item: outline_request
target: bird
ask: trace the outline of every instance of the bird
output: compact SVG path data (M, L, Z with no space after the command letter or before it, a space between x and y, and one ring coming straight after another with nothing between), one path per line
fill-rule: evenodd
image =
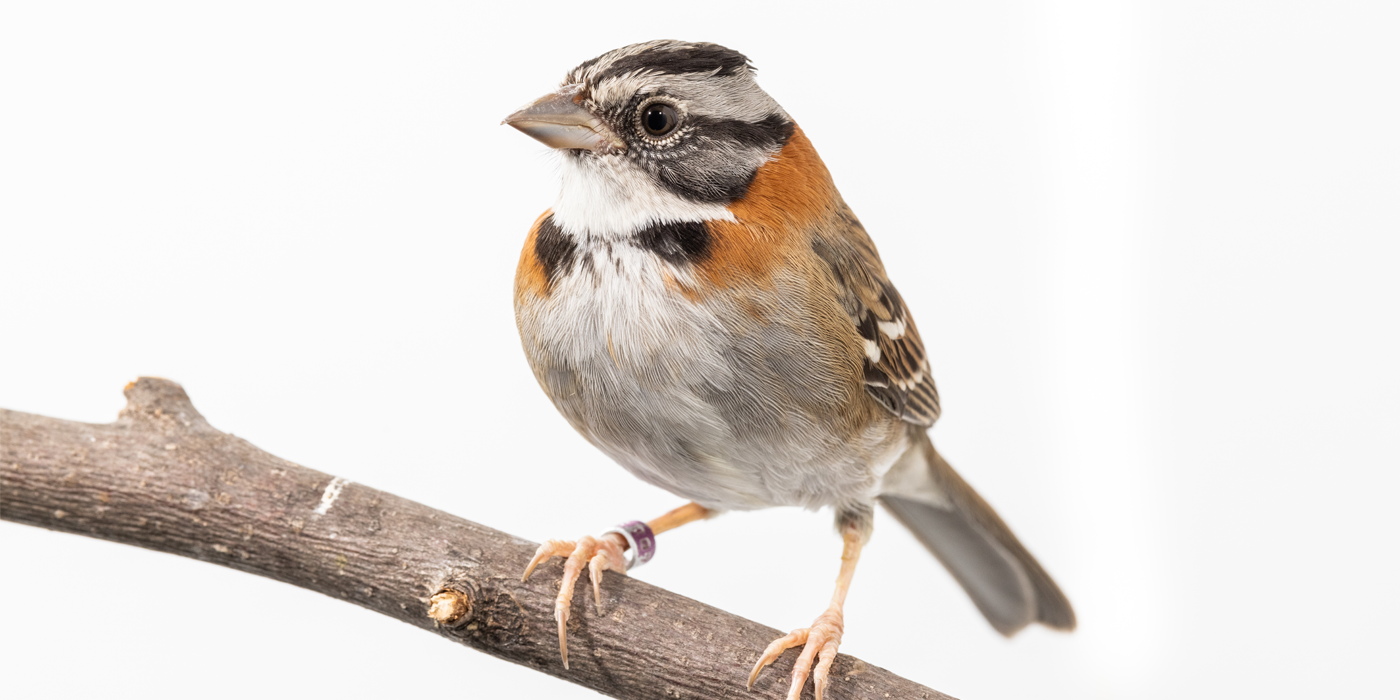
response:
M538 217L526 236L514 283L514 310L524 353L537 381L562 416L589 442L635 476L689 502L649 522L633 521L595 536L545 541L525 569L522 581L555 556L566 559L555 608L561 659L568 669L567 626L575 586L586 566L600 608L602 571L626 571L654 554L657 534L722 513L785 506L832 510L843 545L833 600L811 625L776 639L757 657L746 686L788 649L800 647L787 697L797 699L810 678L821 699L845 629L843 607L863 547L871 535L878 502L943 564L996 631L1008 636L1033 623L1068 632L1077 624L1071 604L1055 582L992 508L937 452L927 432L942 410L925 347L905 301L890 280L875 246L800 126L756 81L756 69L744 54L712 43L659 40L620 47L573 67L558 88L506 117L504 122L558 152L561 187L553 206Z

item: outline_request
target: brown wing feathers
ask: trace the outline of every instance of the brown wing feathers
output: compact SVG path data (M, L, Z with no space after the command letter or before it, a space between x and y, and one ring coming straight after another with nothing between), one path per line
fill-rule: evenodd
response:
M857 321L857 331L866 344L865 381L869 392L888 409L905 420L919 425L931 426L940 413L939 398L917 330L896 290L885 280L884 289L875 305L865 307L863 316Z
M939 399L916 326L896 289L887 278L874 245L862 225L837 193L828 171L800 128L796 128L777 158L760 168L745 197L730 206L739 222L709 222L721 248L734 245L743 250L764 251L764 255L748 255L770 262L781 258L773 250L795 242L791 236L774 234L805 230L813 231L812 250L831 268L844 307L865 349L864 378L868 392L885 408L911 423L930 427L939 415ZM706 270L719 271L752 265L744 255L731 254L716 256ZM766 277L766 270L746 270L745 280ZM760 242L749 240L757 236L771 239Z
M940 413L938 395L915 323L898 292L886 276L874 246L864 229L849 208L842 201L834 226L814 241L814 251L829 264L843 297L842 302L864 346L865 354L864 374L867 391L887 409L909 422L924 426L931 426Z

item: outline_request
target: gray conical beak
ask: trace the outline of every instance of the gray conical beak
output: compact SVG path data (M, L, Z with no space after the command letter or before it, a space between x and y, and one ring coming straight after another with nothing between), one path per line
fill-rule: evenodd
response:
M507 124L553 148L562 149L580 149L603 153L621 152L626 150L626 144L595 116L574 101L577 92L566 89L542 97L505 118L502 123Z

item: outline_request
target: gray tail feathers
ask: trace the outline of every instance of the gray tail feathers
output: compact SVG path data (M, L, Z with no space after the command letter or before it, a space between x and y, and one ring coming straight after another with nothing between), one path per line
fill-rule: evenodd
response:
M887 493L880 496L880 502L938 558L973 600L976 606L997 631L1008 637L1035 621L1066 632L1076 626L1075 614L1064 594L998 515L938 454L923 428L910 430L914 444L885 480Z

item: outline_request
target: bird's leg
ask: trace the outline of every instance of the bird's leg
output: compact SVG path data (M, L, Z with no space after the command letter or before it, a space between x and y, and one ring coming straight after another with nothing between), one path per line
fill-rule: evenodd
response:
M708 517L712 511L696 503L692 502L672 510L647 523L655 535L663 532L677 528L685 524Z
M522 576L522 581L526 581L537 566L556 556L566 557L561 584L555 602L555 617L558 625L561 659L566 670L568 666L566 626L569 619L574 587L585 565L588 567L595 594L595 604L601 611L601 597L600 584L603 571L612 570L626 574L629 565L625 553L630 547L627 537L617 532L609 532L599 537L585 536L575 541L561 540L548 540L540 546ZM646 524L653 536L710 515L709 509L692 502L668 512Z
M813 678L816 699L821 700L828 681L830 669L835 659L844 629L843 618L843 607L868 530L851 521L842 526L843 547L842 560L834 594L827 610L817 617L811 627L798 629L770 643L752 670L748 683L749 690L763 668L777 660L788 649L802 644L803 648L794 667L788 700L797 700L800 696L814 661L816 666Z

